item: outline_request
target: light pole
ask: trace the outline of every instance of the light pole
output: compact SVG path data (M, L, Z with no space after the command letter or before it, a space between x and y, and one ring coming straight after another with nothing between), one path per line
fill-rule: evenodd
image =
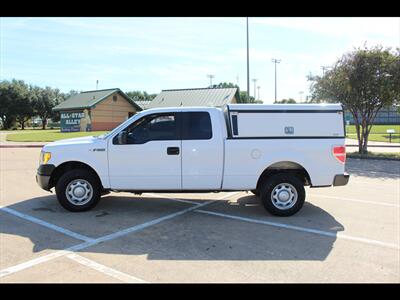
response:
M282 61L274 58L271 60L275 65L275 104L277 101L277 63L279 63Z
M321 66L321 68L323 71L323 75L325 75L325 71L329 69L329 67L327 66Z
M212 78L216 77L215 76L215 75L210 74L206 76L209 78L210 78L210 87L212 87Z
M252 80L254 83L254 100L256 100L256 83L258 79L252 79Z
M299 92L300 96L300 104L302 101L302 94L305 92L301 91Z
M100 81L96 80L96 90L98 90L98 82Z
M246 22L247 40L247 95L249 100L250 98L250 93L249 91L250 87L249 70L249 34L248 21L248 17L246 17Z
M258 91L258 95L257 99L259 102L260 98L260 86L257 86Z

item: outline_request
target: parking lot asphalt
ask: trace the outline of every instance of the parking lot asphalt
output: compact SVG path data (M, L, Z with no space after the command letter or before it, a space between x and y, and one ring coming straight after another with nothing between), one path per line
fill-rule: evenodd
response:
M255 282L259 283L290 282L400 282L400 162L371 160L348 159L347 170L351 175L349 184L343 187L315 189L308 187L306 203L300 212L293 216L285 218L274 217L264 210L258 198L249 193L151 194L112 193L104 197L93 210L82 213L70 213L59 205L54 194L43 191L35 184L40 148L1 148L0 156L0 282L130 282L135 283L194 282Z

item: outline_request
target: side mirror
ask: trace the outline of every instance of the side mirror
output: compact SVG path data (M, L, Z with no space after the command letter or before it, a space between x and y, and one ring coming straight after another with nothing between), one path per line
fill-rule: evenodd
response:
M118 144L127 144L127 132L125 131L121 131L117 136Z

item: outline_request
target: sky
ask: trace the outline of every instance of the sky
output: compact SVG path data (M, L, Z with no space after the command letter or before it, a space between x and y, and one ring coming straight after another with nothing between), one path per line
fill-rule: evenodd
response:
M198 88L209 86L210 80L206 75L214 75L213 84L221 82L239 83L241 91L247 90L246 17L196 18L136 18L93 18L72 17L68 18L4 18L0 19L0 80L21 79L28 83L43 87L50 86L65 92L72 90L94 90L98 79L98 89L119 88L125 92L136 90L158 93L165 89ZM264 103L273 103L275 95L274 66L272 58L281 59L277 67L277 99L292 98L303 101L310 94L307 74L322 75L322 66L330 66L345 53L365 44L369 47L379 44L386 47L400 47L400 18L320 18L250 17L249 22L250 80L250 95L254 97L254 85L256 89L256 98L260 98ZM256 86L251 79L257 79Z

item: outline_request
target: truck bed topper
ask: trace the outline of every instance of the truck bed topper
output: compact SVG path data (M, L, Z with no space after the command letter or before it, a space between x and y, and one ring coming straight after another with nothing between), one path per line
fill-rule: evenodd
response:
M224 109L229 130L228 133L229 138L242 139L272 139L276 138L281 139L304 139L317 138L321 139L340 138L345 138L344 115L341 104L275 104L271 105L249 104L229 104Z

